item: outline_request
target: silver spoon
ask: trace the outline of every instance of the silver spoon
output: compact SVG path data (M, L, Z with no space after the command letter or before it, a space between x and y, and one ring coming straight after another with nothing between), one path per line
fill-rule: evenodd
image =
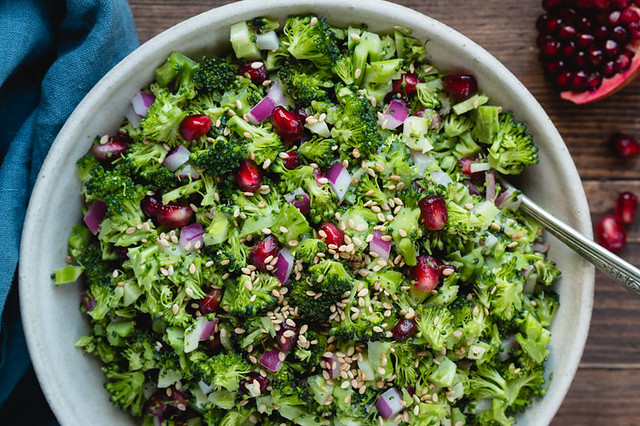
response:
M500 184L518 191L518 197L521 201L520 210L536 221L557 238L578 254L591 263L598 269L614 278L630 291L640 296L640 270L593 241L586 238L580 233L547 212L525 195L508 183L502 180Z

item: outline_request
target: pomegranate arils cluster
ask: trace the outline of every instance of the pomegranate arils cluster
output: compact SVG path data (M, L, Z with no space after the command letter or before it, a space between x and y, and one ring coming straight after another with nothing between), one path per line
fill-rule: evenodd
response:
M543 0L543 6L547 12L539 17L536 25L539 32L537 43L540 50L539 58L546 76L558 91L584 92L597 90L602 84L603 80L625 71L631 66L634 51L628 48L629 43L640 40L640 19L632 0Z
M630 192L626 191L619 194L615 206L615 214L610 214L606 215L599 220L596 225L596 233L599 244L610 251L617 251L622 249L626 244L626 231L624 225L632 223L635 219L638 206L638 199L636 195Z

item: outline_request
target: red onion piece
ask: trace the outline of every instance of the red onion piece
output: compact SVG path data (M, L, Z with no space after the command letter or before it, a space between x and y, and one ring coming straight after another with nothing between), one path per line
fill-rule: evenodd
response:
M548 246L543 243L539 241L536 241L532 248L533 248L534 251L540 253L544 253L548 251Z
M328 371L330 378L334 379L340 377L340 371L341 363L338 358L335 354L330 358L325 358L328 367Z
M131 101L131 104L135 113L142 117L146 116L147 111L151 104L153 104L155 100L155 95L148 93L144 92L140 92L134 96Z
M125 116L129 122L134 128L138 128L142 120L140 115L136 113L131 105L127 108L125 115Z
M274 267L273 275L284 285L287 281L290 275L294 262L294 258L288 248L283 248L278 255L278 259Z
M95 299L95 298L87 296L87 291L83 291L81 294L81 301L87 313L94 309L97 303Z
M295 207L299 209L302 214L305 215L310 212L310 200L308 196L302 188L298 188L289 194L285 194L284 197L287 202L292 203Z
M276 343L281 350L287 352L293 349L297 343L298 335L298 329L294 327L290 327L284 323L281 326L280 330L277 331L275 337ZM285 337L284 334L286 331L290 331L294 332L294 335L290 337Z
M501 209L507 209L514 210L518 209L521 203L521 199L518 196L516 188L509 188L501 194L495 201L495 205Z
M217 325L219 321L218 318L213 318L212 320L208 320L204 319L201 323L201 330L199 338L199 341L204 341L209 340L209 338L215 335L215 330ZM199 319L204 317L200 317Z
M279 40L277 35L275 31L270 31L264 34L256 34L256 44L259 50L277 50L279 47Z
M378 399L376 403L376 408L381 416L381 417L385 419L389 419L393 417L404 409L404 405L399 402L402 401L402 396L398 390L394 386L383 393Z
M193 249L197 241L200 241L201 245L203 244L203 236L205 232L200 223L196 223L183 227L180 232L179 244L183 249L187 250L187 246L189 249Z
M381 259L388 260L391 247L391 241L386 241L382 240L383 234L378 231L373 231L373 238L370 243L370 251L377 253Z
M281 105L288 106L288 102L285 96L280 82L276 80L263 99L254 106L248 114L251 124L259 124L269 117L274 108Z
M194 181L200 179L200 175L197 170L190 165L186 165L181 171L179 174L179 178L182 179L190 179Z
M334 192L338 197L339 201L343 199L348 189L351 182L351 177L348 171L341 162L335 162L329 170L326 176L329 181L329 184L332 188Z
M175 171L182 165L188 161L190 153L188 149L181 145L180 145L169 154L165 158L162 164L171 171Z
M409 115L408 109L406 105L403 101L397 99L393 99L379 120L379 125L385 124L385 129L395 129L401 125Z
M472 195L481 195L481 193L479 189L470 181L469 180L465 180L464 182L469 188L469 193Z
M89 207L84 217L84 221L87 226L94 236L98 234L99 227L103 220L106 214L107 206L104 202L100 200L95 200Z
M485 177L486 193L485 197L487 201L494 201L496 197L497 193L496 186L496 178L495 173L492 169L491 171L485 173Z
M283 360L280 359L282 352L286 357L286 353L281 351L278 349L270 349L272 350L265 351L258 361L258 363L267 369L273 372L277 372L281 368L283 364Z

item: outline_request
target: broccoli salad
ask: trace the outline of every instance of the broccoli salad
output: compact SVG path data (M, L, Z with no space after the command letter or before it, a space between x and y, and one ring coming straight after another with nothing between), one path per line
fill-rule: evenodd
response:
M143 425L443 425L508 424L548 388L550 374L544 370L551 321L559 303L552 286L561 272L547 257L540 227L518 211L518 194L501 186L499 176L518 174L538 161L537 150L525 126L482 93L472 73L445 74L426 61L426 43L412 37L409 29L397 26L392 34L377 34L364 27L335 28L322 16L290 16L283 24L263 18L231 25L229 54L193 58L176 51L157 69L155 82L135 95L118 133L97 136L90 151L78 161L84 203L84 221L74 227L69 238L69 264L55 273L55 284L71 283L82 277L86 285L80 308L90 322L90 331L76 346L102 360L106 388L114 405L140 418Z

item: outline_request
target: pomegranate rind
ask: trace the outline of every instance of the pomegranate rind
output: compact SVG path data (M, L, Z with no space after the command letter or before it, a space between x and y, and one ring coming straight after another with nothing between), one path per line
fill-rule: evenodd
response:
M588 104L605 98L617 92L633 81L637 77L640 72L640 40L636 40L625 47L635 53L630 66L625 72L617 74L610 78L604 79L601 85L597 90L589 92L582 92L564 91L560 93L561 98L577 104ZM630 8L640 14L640 9L632 5Z

